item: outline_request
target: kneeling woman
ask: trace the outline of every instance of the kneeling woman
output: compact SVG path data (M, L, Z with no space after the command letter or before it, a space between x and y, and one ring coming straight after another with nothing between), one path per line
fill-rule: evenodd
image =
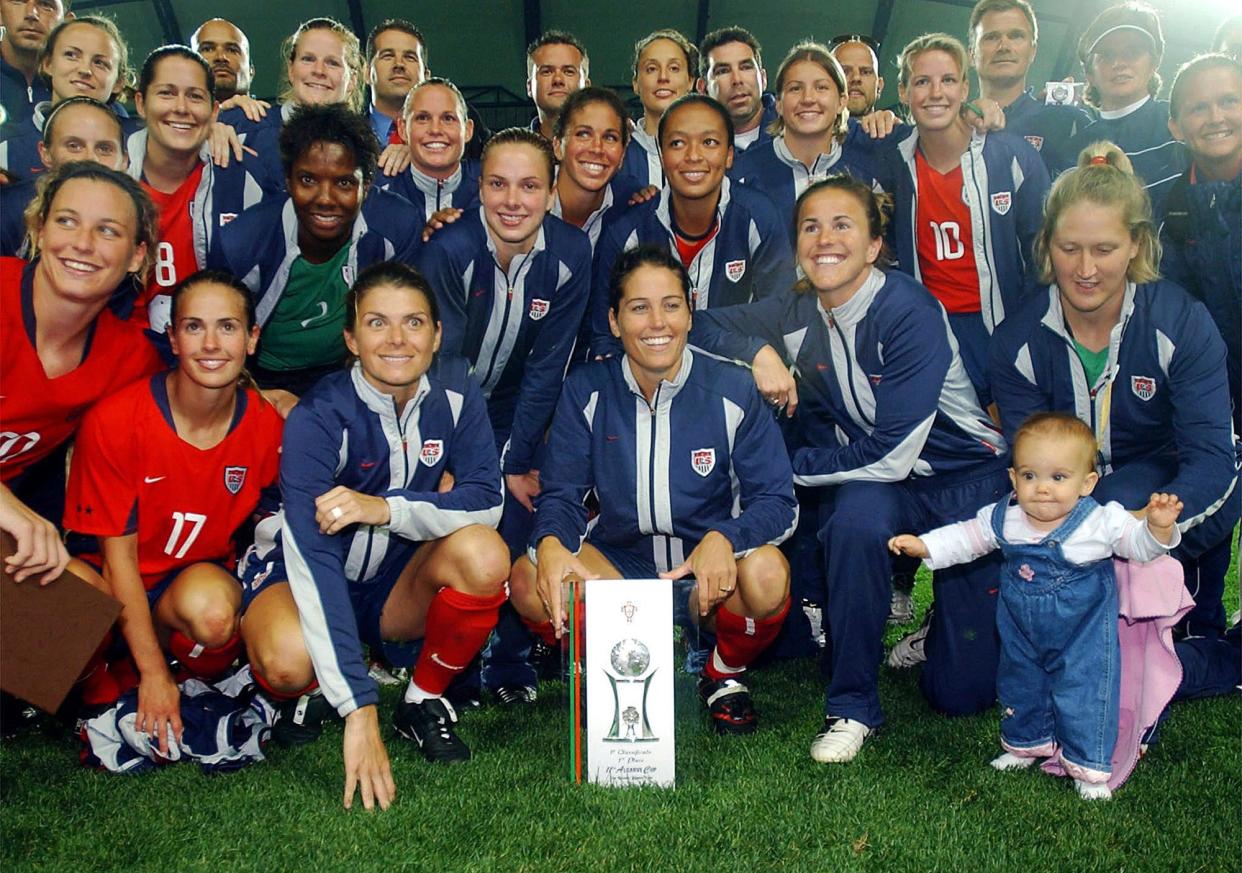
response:
M531 556L517 561L512 581L513 604L528 623L549 644L562 628L561 583L572 572L584 578L696 578L678 587L677 612L688 609L691 618L716 635L716 644L700 683L700 692L720 733L750 733L758 724L747 688L738 679L750 662L772 642L788 609L789 567L776 546L791 533L798 517L789 462L771 410L764 405L746 370L690 351L686 345L691 322L689 277L683 265L665 248L639 248L618 256L610 285L610 324L625 354L575 370L566 381L552 426L535 519ZM586 493L595 489L602 512L587 536Z
M397 732L417 742L428 760L451 761L469 759L470 751L454 732L455 712L440 694L480 649L494 626L509 568L508 551L496 531L502 500L499 465L484 400L462 361L447 360L428 373L442 336L435 294L416 270L386 261L363 271L347 298L346 344L358 360L351 369L326 376L292 411L286 427L280 479L284 505L274 524L261 523L256 548L243 571L249 599L246 623L262 613L265 639L246 637L257 679L277 695L295 700L317 680L327 701L345 720L346 807L358 783L366 807L387 807L395 791L377 717L378 689L368 673L361 644L384 648L391 661L399 658L393 642L424 640L410 684L393 720Z
M70 474L65 517L66 528L98 537L106 586L124 607L119 624L139 672L137 727L156 737L163 753L171 735L180 738L179 693L169 669L165 651L176 657L184 669L201 677L215 677L242 653L237 626L243 591L229 568L236 560L234 533L255 514L264 490L276 485L283 420L255 389L241 387L242 368L259 337L247 288L228 275L203 271L190 276L172 294L169 334L178 367L135 382L93 406L79 431Z
M745 306L706 311L698 316L694 345L754 363L758 379L764 362L753 354L765 341L797 369L799 402L795 423L801 445L791 454L794 476L819 503L816 523L827 575L826 617L832 647L824 726L811 747L812 758L823 763L853 760L868 735L884 721L877 682L891 593L887 540L902 524L959 521L1006 494L1005 443L982 410L951 340L943 310L924 287L903 274L876 269L883 247L884 220L877 195L864 183L839 174L808 187L796 204L797 259L805 278L792 293ZM977 713L994 702L997 658L995 584L998 566L983 559L933 575L936 605L926 637L922 691L934 707L950 714ZM723 343L720 329L755 338L749 349Z

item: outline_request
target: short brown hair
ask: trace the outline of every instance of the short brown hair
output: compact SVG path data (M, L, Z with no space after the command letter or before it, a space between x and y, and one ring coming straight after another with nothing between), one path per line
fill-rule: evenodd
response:
M972 10L968 28L968 43L972 47L977 37L976 31L979 27L983 16L990 13L1018 10L1025 16L1031 28L1031 40L1033 44L1038 42L1038 25L1033 9L1027 0L979 0Z
M779 66L776 76L774 90L778 97L782 93L789 68L795 63L805 61L820 65L836 85L841 99L841 113L834 131L835 137L843 137L847 131L849 113L847 104L848 96L847 80L841 66L825 45L813 41L803 41L794 45ZM782 134L785 126L784 120L778 116L768 127L768 132L774 135Z

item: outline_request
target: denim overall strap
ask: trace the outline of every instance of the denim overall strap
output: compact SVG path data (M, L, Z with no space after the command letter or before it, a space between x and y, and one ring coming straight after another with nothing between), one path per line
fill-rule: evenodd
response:
M1015 492L1011 491L1003 499L998 501L994 504L991 519L992 528L997 541L1002 547L1008 544L1003 531L1005 515L1009 505L1015 498Z
M1043 539L1042 544L1055 549L1059 560L1065 561L1061 546L1068 539L1099 505L1091 496L1084 496L1079 498L1075 506L1058 527L1051 532Z

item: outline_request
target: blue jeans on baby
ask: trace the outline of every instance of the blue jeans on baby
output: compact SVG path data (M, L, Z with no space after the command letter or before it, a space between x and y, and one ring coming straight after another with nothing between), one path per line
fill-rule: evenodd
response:
M997 502L991 521L1005 558L997 614L1000 649L997 692L1002 711L1001 736L1005 747L1016 753L1049 755L1054 742L1067 763L1106 774L1111 771L1111 759L1118 732L1120 660L1117 626L1119 608L1112 559L1079 566L1067 561L1060 546L1100 504L1084 496L1059 527L1035 544L1008 543L1003 536L1003 519L1009 500Z

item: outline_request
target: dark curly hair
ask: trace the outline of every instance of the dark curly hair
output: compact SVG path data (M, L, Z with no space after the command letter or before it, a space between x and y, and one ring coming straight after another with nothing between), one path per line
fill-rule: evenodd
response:
M614 313L618 312L624 289L624 284L631 274L641 267L649 266L667 269L675 274L688 306L691 304L690 280L687 270L678 257L674 256L667 246L648 244L623 252L617 256L610 271L609 290L609 309Z
M380 152L379 144L366 117L349 109L344 103L298 107L280 131L279 146L282 169L286 178L291 174L293 164L302 157L317 143L334 143L342 146L353 155L357 165L362 171L364 189L369 186L375 175Z

